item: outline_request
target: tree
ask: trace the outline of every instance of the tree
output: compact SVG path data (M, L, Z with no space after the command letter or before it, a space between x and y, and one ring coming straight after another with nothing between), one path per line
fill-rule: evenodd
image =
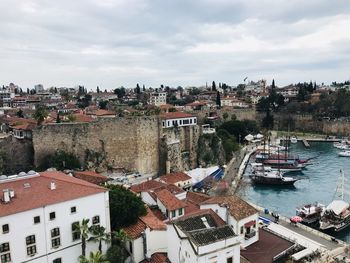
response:
M48 115L48 113L45 106L40 105L40 106L37 107L33 115L34 119L37 120L38 125L40 125L45 119Z
M223 114L223 118L226 122L226 120L228 117L229 116L227 112L224 112Z
M118 97L118 99L121 99L125 96L126 92L124 87L119 87L121 88L118 88L114 90L114 95L115 93Z
M220 93L221 92L217 91L216 104L218 108L221 108L221 102Z
M86 253L86 243L88 239L89 235L89 229L88 222L89 224L89 219L82 219L82 221L77 223L75 226L75 230L80 234L81 240L82 254L81 256L85 257Z
M103 252L98 251L96 252L90 252L89 258L87 258L84 256L80 256L79 258L79 262L82 263L110 263L102 253Z
M111 241L111 237L109 233L107 233L105 227L98 225L94 225L90 227L89 232L93 235L87 240L89 241L98 242L99 244L98 248L101 253L102 253L102 242L108 243Z
M212 84L212 91L217 91L215 81L213 81Z
M128 254L124 248L124 247L119 246L115 245L112 245L107 251L106 256L110 263L124 263L128 256Z
M41 165L41 169L46 169L52 167L56 168L57 170L72 169L76 169L81 168L80 162L78 158L72 153L66 152L62 150L57 150L54 155L50 155L46 156L46 157Z
M57 111L56 123L60 123L61 122L60 117L59 111L58 113Z
M98 94L99 92L100 94L100 90L98 85L96 90Z
M20 118L24 118L23 110L21 109L19 109L16 114L16 116Z
M110 190L109 195L111 226L112 230L118 230L122 228L136 223L139 217L139 216L146 215L147 211L140 197L136 196L135 194L121 186L113 185L109 185L108 188Z
M104 100L105 101L100 101L99 104L99 108L102 109L106 109L107 107L108 101Z
M2 150L0 150L0 174L4 174L6 170L7 158L7 154Z
M139 84L137 83L135 91L136 94L140 94L141 92L141 90Z

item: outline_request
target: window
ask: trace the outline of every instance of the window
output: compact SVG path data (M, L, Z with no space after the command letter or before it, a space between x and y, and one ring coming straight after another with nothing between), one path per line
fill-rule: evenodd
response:
M183 213L183 208L180 208L179 211L179 212L180 217Z
M76 207L74 206L75 207L71 207L71 213L76 213Z
M243 234L244 228L243 230L243 226L241 226L240 233Z
M100 219L99 216L94 216L92 219L92 224L95 224L93 225L98 224L100 223Z
M227 258L227 263L233 263L233 257L229 257L231 258Z
M34 224L36 224L40 223L40 216L35 216L34 219Z
M58 259L54 259L53 262L54 263L62 263L62 259L60 258L56 258Z
M73 222L71 226L72 228L72 240L75 241L80 239L79 223L80 222Z
M172 217L175 217L176 215L176 210L172 211Z
M6 243L2 243L0 246L0 257L1 263L4 263L11 262L10 247L8 242Z
M31 235L26 237L26 242L27 254L28 256L32 256L36 254L37 252L36 248L36 244L35 235Z
M2 230L3 234L9 233L9 225L8 224L4 224L3 226L2 224Z
M56 212L51 212L49 215L50 220L54 220L56 218L55 213Z
M198 122L196 121L198 120L194 119L194 123Z
M52 248L56 248L60 246L60 232L59 228L55 228L51 230L51 238Z

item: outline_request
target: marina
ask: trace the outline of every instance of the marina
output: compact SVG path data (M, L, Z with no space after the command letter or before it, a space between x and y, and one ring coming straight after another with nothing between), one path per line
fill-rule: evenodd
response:
M337 156L341 150L334 147L332 143L326 142L317 142L308 140L310 144L310 148L305 148L301 141L295 144L290 144L290 153L304 159L313 158L313 165L308 166L300 172L292 173L302 180L295 182L294 186L287 187L281 187L277 185L265 185L253 184L251 179L252 169L250 165L247 165L242 177L240 185L237 192L240 196L258 205L276 213L283 215L290 218L296 215L296 208L309 204L313 204L318 203L326 205L330 204L334 198L336 188L339 180L340 170L343 170L346 178L350 178L350 163L348 159ZM337 238L350 243L350 227L331 235L333 235ZM249 163L256 161L251 156ZM345 196L344 200L350 201Z

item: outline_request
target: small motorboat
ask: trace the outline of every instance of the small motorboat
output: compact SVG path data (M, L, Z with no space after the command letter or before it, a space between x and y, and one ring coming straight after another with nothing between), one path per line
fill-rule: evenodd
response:
M294 144L298 142L297 138L294 136L293 135L290 139L290 142Z
M321 217L321 215L325 209L325 205L317 203L313 204L308 204L296 209L296 215L302 218L303 219L302 222L307 224L311 224L315 223L319 221Z
M343 157L350 157L350 150L346 150L348 151L343 151L338 153L338 156Z

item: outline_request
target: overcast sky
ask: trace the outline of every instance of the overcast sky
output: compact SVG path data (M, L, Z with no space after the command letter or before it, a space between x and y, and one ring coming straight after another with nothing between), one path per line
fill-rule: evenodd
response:
M269 84L274 77L277 85L284 85L292 82L313 80L328 83L334 80L341 81L348 80L350 76L350 0L167 0L0 0L0 84L8 84L12 81L25 89L41 82L45 87L54 86L74 86L79 84L91 89L98 85L103 89L111 89L120 86L133 87L138 83L156 87L162 84L173 86L203 85L212 81L239 84L246 77L250 80L267 79Z

